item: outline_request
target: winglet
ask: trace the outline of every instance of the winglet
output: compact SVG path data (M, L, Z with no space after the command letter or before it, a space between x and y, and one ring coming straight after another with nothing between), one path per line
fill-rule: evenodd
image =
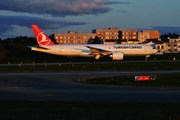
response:
M55 43L41 30L37 25L33 24L32 25L32 29L37 40L39 46L45 46L54 45Z

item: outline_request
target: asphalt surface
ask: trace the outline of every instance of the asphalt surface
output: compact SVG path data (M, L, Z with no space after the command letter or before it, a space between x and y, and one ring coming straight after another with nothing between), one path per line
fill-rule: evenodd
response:
M44 101L85 101L90 102L88 101L101 102L143 102L141 103L147 102L170 103L180 103L180 88L170 88L148 87L140 87L108 85L93 85L78 83L76 81L77 79L84 78L99 76L108 76L126 74L135 74L133 75L139 74L168 73L180 73L180 70L170 70L166 71L160 70L162 71L83 71L61 72L32 72L4 73L0 73L0 100L21 100Z

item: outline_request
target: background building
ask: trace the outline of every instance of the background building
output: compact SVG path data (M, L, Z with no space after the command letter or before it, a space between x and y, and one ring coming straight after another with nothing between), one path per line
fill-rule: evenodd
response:
M121 44L138 44L139 42L137 33L138 33L136 29L121 29L120 31L122 35L121 40Z
M119 29L115 27L116 28L111 27L113 28L103 29L98 29L92 30L92 33L79 33L76 31L68 31L68 33L58 33L54 34L55 40L56 40L58 44L87 44L88 42L89 41L93 39L97 36L101 41L101 43L108 44L118 44L116 43L123 44L136 44L145 42L148 39L158 39L160 38L160 34L158 30L143 30L140 32L139 32L135 29Z
M96 37L97 35L100 39L101 40L102 40L104 44L115 44L116 42L115 41L119 39L119 29L117 28L110 28L108 29L98 29L92 30L92 33L96 34Z
M160 43L156 43L156 49L157 49L159 53L165 53L167 49L167 44L162 42L158 42Z
M97 34L91 33L79 33L76 31L68 31L68 33L58 33L54 34L55 40L56 40L58 44L87 44L87 43L90 39L94 39L96 35Z
M160 32L157 30L143 30L140 32L138 32L138 39L141 43L146 41L146 39L159 39L160 37Z
M168 37L169 41L167 44L167 50L164 52L169 53L179 53L180 51L180 37L178 38L169 38Z
M137 40L138 38L137 32L138 33L136 29L122 29L120 30L122 33L122 39L131 40Z
M156 50L157 48L158 52L167 53L180 53L180 37L178 38L170 38L170 37L166 39L162 38L160 39L162 40L158 39L161 41L157 42L153 42L156 44Z

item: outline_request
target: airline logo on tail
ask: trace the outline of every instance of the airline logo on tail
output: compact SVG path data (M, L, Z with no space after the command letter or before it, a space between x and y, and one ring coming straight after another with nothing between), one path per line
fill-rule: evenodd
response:
M43 46L54 45L54 44L50 38L45 34L44 33L37 25L32 25L32 27L34 34L36 37L37 41L39 45L39 46Z
M42 32L38 34L37 37L38 44L41 46L45 46L50 45L48 44L52 41L49 39L47 39L46 34L45 36L43 32Z

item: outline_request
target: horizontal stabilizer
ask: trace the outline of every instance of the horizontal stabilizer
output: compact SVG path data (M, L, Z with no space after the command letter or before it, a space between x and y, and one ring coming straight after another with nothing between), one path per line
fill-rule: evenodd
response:
M29 46L27 47L32 49L33 48L38 48L46 50L51 50L49 48L41 47L37 46L39 47Z

